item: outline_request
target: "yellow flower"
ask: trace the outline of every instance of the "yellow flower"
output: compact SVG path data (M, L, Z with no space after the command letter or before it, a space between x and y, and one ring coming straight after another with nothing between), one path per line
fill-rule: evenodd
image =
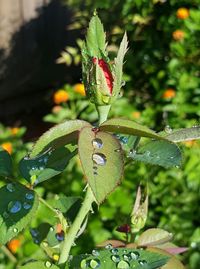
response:
M11 131L12 135L16 135L19 131L20 129L18 127L15 127L11 128Z
M189 9L182 7L178 9L176 13L177 18L181 19L185 19L189 17Z
M84 96L86 95L84 85L82 83L78 83L74 85L74 88L75 92L76 92Z
M53 259L54 261L58 261L60 257L58 254L53 254Z
M53 96L54 103L58 105L59 104L63 102L65 102L69 100L69 95L65 90L59 89L61 90L56 91Z
M131 116L135 119L139 119L141 115L141 112L137 111L135 111L131 113Z
M183 40L185 36L185 32L181 30L177 30L173 32L172 35L174 40L177 41Z
M20 247L21 243L22 242L18 239L12 239L7 245L8 248L11 252L15 254Z
M12 143L8 142L5 142L1 144L1 147L5 150L10 154L12 153L13 148L12 147Z
M167 88L169 89L165 90L162 96L163 99L170 99L175 97L176 95L176 93L174 89L170 88Z

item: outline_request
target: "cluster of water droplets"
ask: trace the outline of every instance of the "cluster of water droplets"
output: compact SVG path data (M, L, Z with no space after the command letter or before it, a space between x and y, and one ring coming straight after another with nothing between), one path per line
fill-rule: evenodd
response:
M93 168L93 173L94 175L98 175L98 166L102 166L106 165L107 159L105 155L105 154L99 152L97 151L103 148L103 142L100 138L96 138L92 140L92 145L95 151L92 155L93 165L94 163Z
M117 248L113 248L112 244L109 244L104 248L110 252L110 258L115 264L117 269L127 269L134 268L131 266L131 262L135 262L141 266L144 266L146 269L145 265L147 264L147 261L141 258L141 256L139 252L134 250L124 249L123 252ZM94 257L94 259L83 259L80 264L81 269L92 268L94 269L101 268L101 263L106 263L106 259L100 260L100 253L98 250L94 250L93 249L92 254Z
M34 194L30 192L27 192L24 197L23 202L19 200L13 200L9 202L7 206L7 210L3 212L3 217L5 220L10 218L10 216L21 212L24 208L25 211L30 209L32 206L32 202L34 198ZM8 183L6 186L7 191L14 194L15 190L16 192L16 187L14 183ZM13 229L13 230L16 234L18 231L18 230L15 226Z

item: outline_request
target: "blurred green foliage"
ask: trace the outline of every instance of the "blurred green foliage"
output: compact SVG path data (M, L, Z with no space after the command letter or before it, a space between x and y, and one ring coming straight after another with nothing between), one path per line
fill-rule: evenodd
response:
M125 29L127 31L129 42L129 51L126 59L124 79L126 83L123 91L123 95L113 107L110 115L130 118L157 130L169 132L171 128L190 127L198 124L200 112L200 0L134 0L96 1L88 0L83 2L79 0L65 0L66 4L70 7L74 15L72 24L68 26L69 32L78 29L84 34L92 13L97 7L99 15L104 23L110 41L109 46L110 51L114 56L117 48L112 44L118 44ZM184 153L184 160L181 169L174 168L168 170L158 167L152 167L137 162L128 164L123 182L100 208L98 213L95 207L94 214L90 217L87 230L77 241L73 253L89 252L97 244L105 240L113 238L123 239L123 235L116 231L117 226L130 222L130 215L135 197L138 184L148 182L150 199L149 214L146 227L159 227L165 229L174 234L174 240L177 245L189 247L188 252L182 256L184 263L191 269L198 269L200 264L200 177L200 142L190 141L181 146ZM62 89L68 93L68 100L52 106L52 112L45 116L44 120L49 122L58 123L66 119L80 118L96 123L97 115L92 105L88 106L88 102L80 92L75 91L76 85L65 84ZM84 180L78 158L74 157L63 174L43 183L37 190L41 194L47 199L53 199L56 194L63 193L67 195L83 196ZM8 128L0 126L0 143L11 142L13 146L12 156L15 164L23 157L30 148L30 144L23 144L21 137L24 131L22 130L19 136L13 135ZM26 230L23 234L18 237L22 245L18 250L16 254L19 260L42 258L44 254L37 245L32 242L30 233ZM33 220L32 228L43 222L55 223L51 212L41 205L37 219ZM4 253L0 251L0 269L14 268L9 262ZM67 48L71 58L69 64L79 61L78 47L74 50ZM177 11L181 7L188 8L189 16L184 19L178 18ZM62 62L68 62L69 57L65 55L66 59ZM177 30L181 31L177 37Z

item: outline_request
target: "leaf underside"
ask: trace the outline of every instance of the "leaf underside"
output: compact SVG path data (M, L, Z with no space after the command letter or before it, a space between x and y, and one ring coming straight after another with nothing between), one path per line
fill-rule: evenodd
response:
M55 149L56 148L60 147L72 142L76 141L78 138L78 134L81 129L85 126L91 126L88 122L81 120L70 120L63 123L57 125L51 128L38 139L33 148L30 155L31 158L36 156L42 152L43 152L51 148Z
M78 146L79 150L79 155L84 173L89 184L92 190L98 204L104 201L108 194L114 190L120 183L121 178L123 173L123 153L119 141L112 135L105 132L95 132L90 128L85 127L81 130L79 138ZM102 148L95 148L93 145L93 141L97 139L102 142Z
M39 202L37 194L33 191L18 183L10 183L0 189L0 198L1 196L0 205L0 244L5 244L19 233L32 219L35 214L38 207Z

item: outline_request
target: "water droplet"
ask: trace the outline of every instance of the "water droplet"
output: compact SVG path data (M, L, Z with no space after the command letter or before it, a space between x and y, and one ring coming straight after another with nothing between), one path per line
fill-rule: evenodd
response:
M39 235L39 231L36 229L30 229L30 232L33 237L37 237Z
M136 154L137 153L136 150L130 150L129 155L130 156L133 158Z
M10 216L9 215L8 212L4 211L6 212L3 212L3 218L6 219Z
M80 264L80 267L83 269L84 269L88 268L88 264L89 262L85 259L83 259Z
M117 248L113 248L112 250L111 248L111 253L115 255L116 254L118 253L118 249Z
M43 242L42 244L45 248L46 246L47 248L48 244L47 242Z
M125 261L130 261L132 259L130 255L128 254L129 255L125 254L124 253L123 258Z
M50 231L53 232L54 230L54 228L52 227L50 227Z
M99 149L103 147L103 143L101 139L97 138L96 138L92 140L92 144L95 149Z
M106 161L106 156L104 154L100 153L94 153L92 156L93 161L98 165L102 166L105 165L107 160Z
M63 241L64 239L64 233L62 230L61 232L56 234L56 239L59 241Z
M108 104L110 101L111 97L109 96L103 95L102 98L103 103Z
M91 266L89 267L95 269L100 267L100 260L98 259L92 259L89 264Z
M16 213L20 211L22 207L21 202L17 201L11 201L10 203L9 201L8 207L8 211L11 213Z
M49 268L52 266L52 263L48 261L46 261L45 264L46 267Z
M93 251L92 249L92 255L95 256L99 256L99 251L94 249Z
M120 256L118 255L112 255L111 258L112 261L116 263L118 263L120 260Z
M97 166L93 166L93 170L97 170L99 168Z
M32 205L27 202L24 202L23 204L23 208L27 210L31 208Z
M117 152L121 152L121 149L116 149L113 151Z
M113 248L112 244L107 244L105 247L105 249L111 250Z
M120 269L129 269L130 267L129 263L126 261L121 261L117 264L117 268Z
M8 183L6 186L7 190L10 192L14 192L15 190L15 188L13 184L12 183Z
M121 137L120 138L120 142L124 143L122 144L127 144L128 142L128 137L124 136L123 136Z
M135 251L133 251L129 253L131 257L131 259L136 260L140 257L140 256L139 252Z
M172 128L168 125L166 125L164 129L165 132L168 133L172 133Z
M146 151L145 154L146 156L150 156L151 152L150 151Z
M144 265L148 264L147 263L147 261L145 260L139 260L138 263L143 266Z
M12 230L16 233L19 231L17 230L19 229L15 228Z
M25 195L26 199L31 200L35 197L34 196L33 193L26 193Z
M39 170L44 170L46 168L42 166L41 167L40 165Z
M36 244L39 244L39 240L36 238L32 241Z

